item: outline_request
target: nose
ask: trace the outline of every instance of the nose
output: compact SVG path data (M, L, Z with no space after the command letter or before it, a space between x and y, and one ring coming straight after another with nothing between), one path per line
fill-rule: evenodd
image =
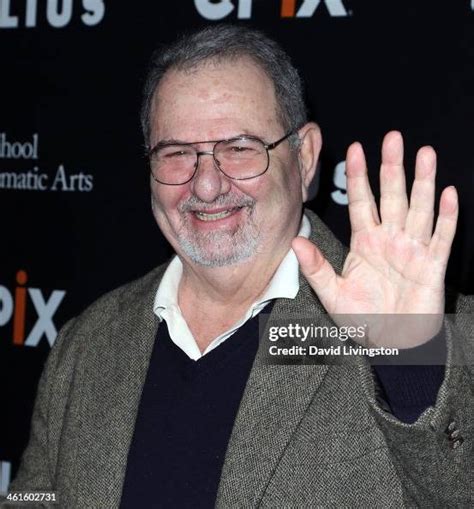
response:
M231 186L230 180L216 166L213 156L213 152L209 151L198 152L197 168L196 173L191 183L191 189L194 195L203 201L210 203L217 199L217 197L228 192Z

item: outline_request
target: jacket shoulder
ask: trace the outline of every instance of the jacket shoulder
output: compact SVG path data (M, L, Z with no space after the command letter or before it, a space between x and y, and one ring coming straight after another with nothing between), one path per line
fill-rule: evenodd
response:
M130 315L135 308L138 311L148 306L152 310L153 303L158 286L169 262L155 268L143 276L106 293L100 297L67 324L72 331L77 334L86 334L98 330L112 322L120 321L121 317L125 315Z

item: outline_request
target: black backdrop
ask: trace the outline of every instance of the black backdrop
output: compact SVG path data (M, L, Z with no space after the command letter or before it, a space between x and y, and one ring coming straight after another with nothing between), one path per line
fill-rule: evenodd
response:
M470 294L474 289L474 270L471 264L474 242L470 232L474 226L473 157L474 80L473 65L474 12L470 0L433 1L289 0L181 0L173 2L118 2L95 0L0 0L0 212L1 222L0 269L0 383L1 391L0 468L0 492L6 490L27 440L33 400L40 371L59 327L101 294L140 275L167 259L171 252L151 217L147 170L138 118L142 82L147 62L153 48L184 30L224 20L262 28L286 47L305 78L309 107L322 129L324 141L318 194L309 203L345 243L349 236L344 176L345 149L354 139L363 143L376 193L381 138L390 129L400 129L405 137L408 180L412 177L416 149L423 144L432 144L439 154L438 188L454 183L460 194L461 220L448 272L448 284Z

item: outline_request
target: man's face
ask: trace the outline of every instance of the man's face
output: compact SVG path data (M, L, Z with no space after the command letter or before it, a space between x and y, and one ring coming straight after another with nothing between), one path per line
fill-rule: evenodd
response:
M186 184L175 186L163 185L151 179L153 212L160 228L177 253L191 262L211 267L228 265L259 257L279 256L286 250L297 231L301 212L302 188L297 155L290 148L287 140L270 152L270 166L266 173L253 179L240 181L227 178L215 165L211 155L200 156L198 169L193 179ZM207 63L191 71L168 71L155 94L152 112L152 131L150 145L171 140L182 142L228 139L244 134L257 136L269 144L286 134L277 118L277 107L272 83L261 69L248 59L242 59L236 62ZM211 151L214 144L202 143L195 146L200 151Z

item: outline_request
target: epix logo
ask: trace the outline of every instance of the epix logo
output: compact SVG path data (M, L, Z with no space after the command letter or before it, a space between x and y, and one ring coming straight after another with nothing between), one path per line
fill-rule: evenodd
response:
M275 2L280 8L280 17L285 18L290 18L294 17L301 18L305 18L312 17L320 5L324 4L330 16L337 17L342 17L349 16L350 12L346 9L342 0L303 0L301 3L296 0L282 0ZM252 8L253 0L222 0L218 2L214 2L210 0L194 0L195 6L200 15L205 18L211 20L219 20L229 16L237 7L237 18L242 19L250 19L252 16ZM299 4L298 10L297 3Z
M28 279L27 273L23 270L19 270L16 275L16 281L17 285L13 294L4 286L0 285L0 327L5 325L13 319L13 335L12 340L15 345L35 347L37 346L43 335L45 335L51 347L57 337L57 331L53 319L55 313L67 292L60 290L53 290L48 299L45 298L42 291L37 288L29 288L25 287ZM37 315L37 319L35 324L26 337L25 327L27 302L31 300Z

